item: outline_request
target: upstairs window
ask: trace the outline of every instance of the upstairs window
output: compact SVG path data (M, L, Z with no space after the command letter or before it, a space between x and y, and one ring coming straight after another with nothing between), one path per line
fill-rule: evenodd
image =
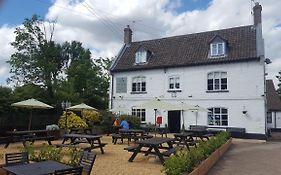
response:
M227 90L228 86L227 88L227 73L225 72L212 72L208 74L207 86L207 90L210 91L222 91Z
M132 81L132 92L146 92L146 78L144 77L134 77Z
M217 57L224 56L225 54L225 43L223 42L219 42L215 43L211 43L210 46L210 51L211 57Z
M228 126L228 110L227 108L215 107L213 108L209 108L207 109L211 112L208 112L208 125L224 126Z
M145 50L139 50L141 51L137 51L135 54L135 63L137 64L146 63L147 61L147 51Z
M178 76L171 76L173 77L169 77L169 90L179 90L180 88L180 77Z

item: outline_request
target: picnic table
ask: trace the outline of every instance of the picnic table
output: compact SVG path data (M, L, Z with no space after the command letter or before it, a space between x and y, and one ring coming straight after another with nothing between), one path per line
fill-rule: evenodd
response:
M58 144L57 146L64 147L71 146L82 143L86 143L90 144L90 146L89 148L85 148L91 150L91 149L100 148L102 154L104 154L104 152L103 147L107 144L105 143L101 143L101 135L97 135L79 134L65 134L64 137L68 139L70 139L70 144L64 144L64 141L62 144Z
M5 148L7 148L8 147L10 143L12 143L16 141L21 141L23 144L25 148L26 146L26 141L30 141L33 143L37 140L46 140L50 146L51 145L52 145L51 141L54 140L54 136L50 136L48 130L28 130L24 131L8 131L7 133L8 137L6 141Z
M187 147L189 151L189 148L190 150L189 146L195 146L196 148L196 143L194 139L193 138L194 134L191 132L184 132L182 133L178 133L174 134L175 140L175 142L174 143L178 145L178 146L183 145Z
M210 133L205 129L198 129L194 128L190 130L186 130L183 132L188 133L192 133L194 138L195 136L197 141L198 136L203 142L205 137L208 141L210 139L208 138L214 135Z
M128 139L128 146L130 142L133 138L134 141L147 139L153 137L153 136L148 135L144 130L134 129L121 129L120 128L119 133L112 134L112 141L115 145L116 144L118 139L122 139L121 140L123 144L123 139Z
M71 166L61 163L51 160L46 160L48 161L43 161L34 163L26 164L22 164L4 167L2 168L9 172L16 175L40 175L51 174L55 172L57 170L61 170L65 169L72 168Z
M174 138L167 138L163 137L159 138L160 137L155 137L149 139L137 141L137 145L136 146L128 147L128 149L126 149L130 152L133 152L132 156L130 157L128 161L131 162L134 160L138 153L144 153L145 155L146 156L150 154L157 155L162 163L164 163L164 157L162 156L169 156L173 153L174 153L176 149L177 148L173 147ZM160 152L160 149L164 149L167 151L161 152ZM163 144L167 143L168 147L164 147ZM149 148L145 150L143 150L141 149L144 148Z

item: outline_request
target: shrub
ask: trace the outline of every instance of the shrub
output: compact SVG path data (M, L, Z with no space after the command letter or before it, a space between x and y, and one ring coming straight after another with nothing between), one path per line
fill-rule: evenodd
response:
M52 160L63 163L73 166L77 166L79 162L80 158L82 154L82 150L74 147L60 148L54 147L56 146L48 145L44 144L43 146L38 149L40 150L35 150L33 145L31 143L27 143L25 147L20 150L23 152L28 152L31 161L35 161L40 162L38 161ZM67 158L63 157L65 156L69 156Z
M201 161L205 159L218 148L227 141L230 137L230 133L226 132L221 132L216 135L216 136L211 138L207 141L200 141L197 147L198 148L190 148L190 152L186 149L182 149L184 150L177 151L176 155L171 156L165 161L163 171L168 175L179 175L183 173L183 172L187 172L190 173Z
M102 115L99 112L91 110L83 110L81 114L83 119L84 119L89 126L93 126L96 123L100 123L102 119Z
M67 128L84 128L88 127L88 126L85 120L84 120L77 115L71 111L67 111L67 114L64 110L62 117L61 115L58 122L59 127L61 128L65 128L66 114L67 116Z

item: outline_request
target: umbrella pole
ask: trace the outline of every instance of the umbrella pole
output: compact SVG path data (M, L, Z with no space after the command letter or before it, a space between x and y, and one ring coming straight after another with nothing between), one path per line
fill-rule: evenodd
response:
M182 120L183 124L182 125L182 130L184 133L185 127L184 114L184 112L185 111L181 110L182 116Z
M32 117L32 110L31 108L30 114L28 127L28 131L32 130L31 129L31 125Z
M156 136L157 130L157 126L156 115L157 109L154 109L155 115L155 138Z

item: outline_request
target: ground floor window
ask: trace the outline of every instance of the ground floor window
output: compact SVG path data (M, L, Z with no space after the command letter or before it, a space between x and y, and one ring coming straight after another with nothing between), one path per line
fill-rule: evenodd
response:
M137 116L139 117L141 122L145 122L146 120L146 113L145 109L132 109L132 115Z
M208 113L208 125L224 126L228 126L228 110L227 108L217 107L212 107L214 108L209 108L207 109L211 112Z
M267 123L272 123L272 113L271 112L267 112Z

